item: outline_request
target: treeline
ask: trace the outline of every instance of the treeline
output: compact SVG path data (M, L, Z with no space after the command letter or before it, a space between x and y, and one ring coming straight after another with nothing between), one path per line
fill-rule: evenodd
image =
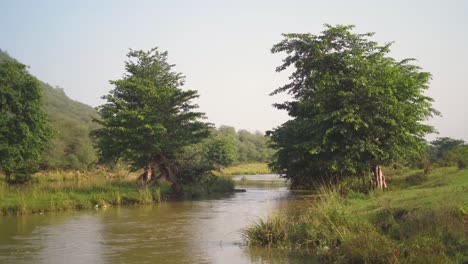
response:
M236 131L234 127L222 125L217 129L213 130L214 137L220 137L225 139L233 145L235 149L234 162L238 164L247 163L265 163L270 162L274 153L273 149L268 147L268 138L262 133L258 131L254 133L252 133L246 130L240 130Z
M95 143L90 135L91 131L99 127L98 123L92 121L99 118L98 112L91 106L72 100L67 96L62 88L54 87L44 82L40 82L42 93L43 108L47 115L48 124L52 131L52 135L42 155L40 166L41 170L85 170L91 168L100 162L97 151L95 148ZM222 126L217 129L212 129L209 139L202 143L206 145L213 144L215 139L225 141L228 145L229 156L226 165L235 164L261 162L270 162L274 151L270 148L268 148L267 139L263 133L258 132L252 133L246 130L242 130L236 131L234 127L226 126ZM8 53L0 49L0 62L7 60L15 60Z
M44 170L59 169L84 170L95 164L98 160L97 152L94 148L92 139L89 135L90 131L99 126L92 120L99 117L94 108L84 104L74 101L67 97L62 88L54 88L47 84L42 83L43 99L44 109L47 114L48 123L52 130L52 137L43 153L40 167Z
M424 169L426 173L429 173L432 168L437 167L451 167L456 166L461 169L468 167L468 144L464 140L460 139L456 139L448 137L440 137L435 140L428 143L424 151L421 156L415 159L409 161L407 165L418 168Z
M40 168L44 170L57 169L76 169L83 170L94 164L98 161L96 152L89 134L91 130L97 128L97 124L92 120L98 117L97 111L90 106L70 99L64 92L62 88L55 88L46 83L39 81L40 89L42 92L42 103L46 116L48 125L51 129L51 137L47 144L45 149L41 155ZM11 61L16 60L0 49L0 63L3 61Z

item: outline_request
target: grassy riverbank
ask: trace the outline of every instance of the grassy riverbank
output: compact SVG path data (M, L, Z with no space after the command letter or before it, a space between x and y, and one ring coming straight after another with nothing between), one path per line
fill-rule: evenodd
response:
M224 168L223 168L219 174L224 176L241 175L251 175L266 174L270 174L272 173L270 169L266 163L250 163L248 164L241 164Z
M264 221L260 220L245 230L245 235L250 246L266 246L283 248L288 251L296 251L314 255L323 262L346 263L463 263L468 261L468 170L459 170L455 168L435 169L428 177L418 171L401 171L388 177L392 189L386 192L374 191L368 194L364 194L354 191L351 183L331 188L323 188L317 196L317 200L312 202L309 210L297 213L287 212L283 215L277 216Z
M0 176L0 214L7 215L11 214L15 215L56 211L87 209L124 205L146 205L160 202L169 196L171 189L169 184L142 186L135 181L136 176L125 172L117 172L97 171L91 172L63 171L36 174L30 183L23 185L7 185ZM210 183L187 185L183 186L184 191L183 197L189 199L213 193L230 192L233 188L233 182L229 179L219 177Z

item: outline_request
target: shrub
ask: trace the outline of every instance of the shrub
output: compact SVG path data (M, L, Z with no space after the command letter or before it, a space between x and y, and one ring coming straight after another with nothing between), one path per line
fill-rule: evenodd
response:
M255 222L251 226L244 230L243 235L246 238L250 245L265 246L280 246L286 244L287 240L287 222L282 218L278 217L274 217L266 220L266 221L260 218Z

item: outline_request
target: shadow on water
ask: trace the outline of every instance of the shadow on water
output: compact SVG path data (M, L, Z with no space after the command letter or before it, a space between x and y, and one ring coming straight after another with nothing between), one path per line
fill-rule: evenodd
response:
M63 263L65 259L67 264L78 263L311 263L310 257L287 253L277 250L245 247L241 231L259 217L265 219L280 212L295 212L306 208L313 202L300 195L289 192L287 187L267 187L263 185L238 186L245 188L247 192L228 195L221 198L190 201L181 201L165 202L154 206L120 207L87 211L0 218L0 263Z

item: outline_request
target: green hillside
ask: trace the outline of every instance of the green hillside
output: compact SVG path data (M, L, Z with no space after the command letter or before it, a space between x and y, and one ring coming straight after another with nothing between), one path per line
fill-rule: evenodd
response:
M49 125L53 128L54 132L53 138L49 144L49 146L43 155L42 169L85 169L97 160L97 156L90 138L89 133L91 129L96 127L96 123L92 123L92 119L97 117L98 115L94 108L85 104L70 99L61 88L55 88L46 83L41 82L43 91L43 100L44 108L48 116ZM0 49L0 61L14 59L4 51Z

